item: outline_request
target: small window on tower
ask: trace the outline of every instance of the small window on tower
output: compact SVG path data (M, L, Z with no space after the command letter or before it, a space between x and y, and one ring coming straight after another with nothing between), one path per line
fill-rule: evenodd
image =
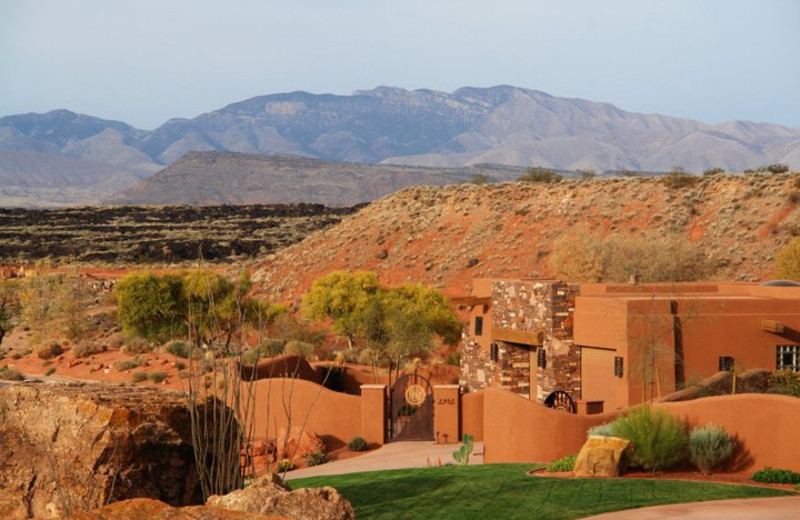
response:
M478 315L475 319L474 330L474 335L477 336L482 336L483 330L483 317L479 316Z

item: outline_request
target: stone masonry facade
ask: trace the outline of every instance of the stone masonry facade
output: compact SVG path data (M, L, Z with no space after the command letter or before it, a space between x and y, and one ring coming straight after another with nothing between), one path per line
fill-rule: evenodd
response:
M542 333L541 347L545 353L545 369L537 366L537 346L495 340L498 346L498 363L492 363L487 352L483 351L466 332L462 346L462 371L461 384L471 390L479 390L494 383L522 396L542 402L552 392L559 390L567 391L574 400L581 399L581 384L580 349L573 344L573 322L575 298L579 291L579 285L553 281L518 280L514 281L495 281L492 285L491 308L492 329ZM531 388L534 380L537 388Z

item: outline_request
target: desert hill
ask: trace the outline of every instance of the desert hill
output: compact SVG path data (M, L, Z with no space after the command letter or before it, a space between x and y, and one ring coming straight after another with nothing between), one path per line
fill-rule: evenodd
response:
M733 172L775 163L785 163L795 169L800 168L800 129L770 124L735 121L711 124L659 115L627 112L607 103L555 97L543 92L508 86L485 88L464 87L451 93L383 87L355 92L348 96L299 92L266 95L238 102L190 119L172 119L153 131L140 130L126 124L61 110L41 114L19 114L0 118L0 150L36 152L28 157L42 173L48 168L47 153L104 164L110 169L152 173L193 151L223 151L253 154L293 154L329 161L399 164L439 167L460 167L485 163L518 166L541 166L564 170L589 168L601 171L627 169L642 171L668 171L678 165L696 173L717 165Z
M106 199L109 204L184 204L195 205L228 204L239 205L248 204L311 203L342 207L372 201L409 186L453 184L466 181L478 173L494 180L507 180L515 178L525 171L521 168L490 166L480 166L469 168L432 168L331 162L291 155L259 155L225 152L190 152L169 167L129 189Z
M466 293L474 277L549 277L548 257L554 240L583 223L599 234L677 231L702 247L708 257L720 265L715 278L734 280L769 280L775 252L800 232L800 183L797 175L721 175L704 177L691 187L670 188L660 178L632 178L561 181L557 183L508 183L480 186L466 184L442 187L413 187L377 201L334 226L321 231L259 263L255 276L265 294L276 300L291 301L306 291L314 279L333 269L376 271L385 283L419 282L436 286L450 295Z

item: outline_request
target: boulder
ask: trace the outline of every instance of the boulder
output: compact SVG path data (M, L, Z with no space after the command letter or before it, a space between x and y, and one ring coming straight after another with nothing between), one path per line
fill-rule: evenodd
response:
M581 448L573 470L576 477L617 477L620 473L620 468L623 462L623 454L630 444L628 440L616 437L590 436Z
M277 456L278 460L287 458L292 459L302 458L309 454L321 451L325 451L325 445L321 438L314 432L310 430L298 427L291 428L288 432L284 426L280 428L277 438Z
M181 393L154 388L92 384L55 385L38 383L24 383L0 389L0 515L7 519L26 518L57 518L72 511L91 509L103 504L134 497L155 498L176 506L199 504L203 503L191 440L191 423L186 399Z
M284 516L263 515L231 510L221 509L205 506L198 506L179 508L175 508L157 500L151 499L140 498L122 501L87 512L80 512L73 515L73 520L290 520Z
M312 488L305 488L293 491L288 490L279 477L271 475L259 479L246 489L238 490L223 496L211 496L205 504L208 506L260 514L280 515L297 520L355 520L355 515L351 503L332 487Z

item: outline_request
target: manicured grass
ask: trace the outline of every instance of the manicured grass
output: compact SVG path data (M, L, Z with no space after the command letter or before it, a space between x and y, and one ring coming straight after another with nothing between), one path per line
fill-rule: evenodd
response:
M537 520L575 519L605 512L672 503L725 499L780 496L788 493L780 490L750 486L650 479L570 479L527 476L524 472L532 468L530 464L502 464L459 467L455 466L362 473L291 480L292 488L324 486L333 486L352 502L358 520L385 520L419 518L429 520L510 520L514 519Z

